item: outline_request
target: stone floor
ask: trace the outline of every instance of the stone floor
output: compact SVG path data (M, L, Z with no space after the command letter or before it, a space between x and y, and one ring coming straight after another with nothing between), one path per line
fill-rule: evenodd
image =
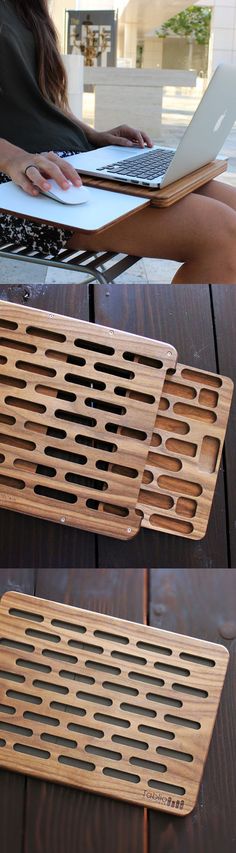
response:
M162 128L162 136L156 142L176 147L198 104L202 94L201 90L181 89L173 89L166 89L163 101ZM5 284L12 283L43 283L77 281L81 281L83 277L79 273L55 269L17 261L7 260L0 260L0 271L1 283ZM154 283L170 283L180 264L164 259L151 259L147 258L140 261L116 280L125 283L133 282ZM221 155L228 158L228 171L219 179L236 187L236 123L222 148ZM83 119L93 125L93 96L85 95Z

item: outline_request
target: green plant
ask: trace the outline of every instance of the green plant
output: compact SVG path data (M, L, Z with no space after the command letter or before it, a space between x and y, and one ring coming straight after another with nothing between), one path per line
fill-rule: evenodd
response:
M163 38L173 34L186 37L191 41L195 41L199 44L209 44L211 21L211 16L212 12L210 7L203 7L189 6L188 8L165 22L157 32L158 37Z

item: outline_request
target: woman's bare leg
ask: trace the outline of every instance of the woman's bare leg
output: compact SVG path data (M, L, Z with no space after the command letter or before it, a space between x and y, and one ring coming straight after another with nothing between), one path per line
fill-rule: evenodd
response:
M222 202L230 207L234 210L236 210L236 188L230 185L215 179L204 185L196 191L197 194L209 197Z
M112 225L99 235L75 235L69 243L69 247L95 250L110 250L144 257L163 258L177 261L182 265L172 281L177 284L192 283L236 283L236 207L235 194L231 187L215 182L211 182L200 192L191 194L169 208L163 209L148 207L117 224Z

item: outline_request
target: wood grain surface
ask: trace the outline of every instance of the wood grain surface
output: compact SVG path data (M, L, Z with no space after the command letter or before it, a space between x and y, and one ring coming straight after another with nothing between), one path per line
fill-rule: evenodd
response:
M4 507L95 532L106 529L108 535L124 538L132 537L139 531L140 517L135 511L167 368L176 366L177 354L175 348L168 344L151 340L111 329L107 330L95 324L8 303L3 300L0 304L0 451L0 503Z
M146 621L158 628L201 637L208 642L222 643L230 649L230 662L197 805L192 813L181 820L173 815L149 810L143 815L142 808L66 787L22 776L4 771L0 772L0 789L1 853L67 853L68 849L75 853L83 849L88 853L128 853L206 853L227 851L234 853L236 824L235 819L234 794L236 781L235 680L236 652L236 569L231 571L206 569L154 569L148 573L142 570L63 569L52 570L0 570L0 591L17 590L42 597L136 621Z
M228 652L224 646L157 629L113 617L8 591L1 599L0 612L1 633L0 648L0 766L56 782L60 782L94 792L183 816L192 811L196 801L228 663Z

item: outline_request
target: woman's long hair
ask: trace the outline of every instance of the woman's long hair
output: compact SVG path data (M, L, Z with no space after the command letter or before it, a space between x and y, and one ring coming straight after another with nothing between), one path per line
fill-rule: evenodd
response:
M67 79L65 70L60 56L57 33L49 13L47 0L13 0L16 10L24 22L34 35L36 44L38 67L38 81L41 92L46 98L57 106L63 109L68 107L67 92Z

